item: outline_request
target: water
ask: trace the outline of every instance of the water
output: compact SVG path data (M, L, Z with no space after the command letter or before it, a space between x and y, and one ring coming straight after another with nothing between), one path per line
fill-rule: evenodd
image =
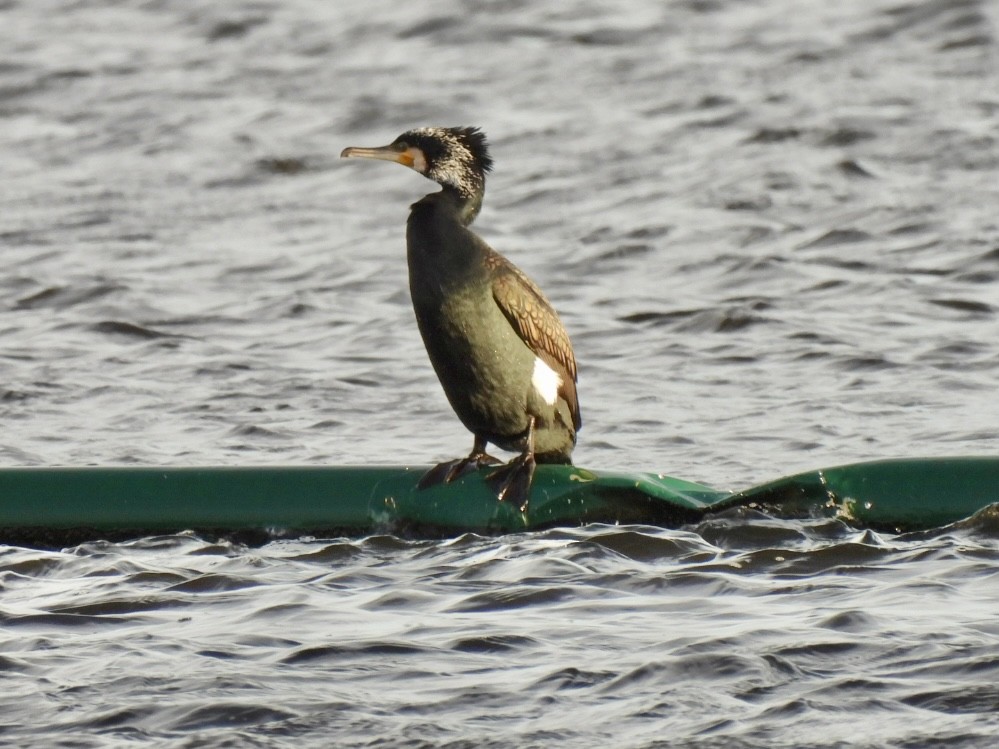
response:
M999 192L997 10L991 2L659 2L607 3L429 2L56 2L0 1L0 459L5 464L425 464L467 452L471 440L451 414L423 353L406 293L403 227L408 205L431 188L420 176L386 164L339 162L344 145L383 145L410 126L477 123L491 136L496 163L477 230L537 279L563 315L577 348L584 425L575 459L581 466L661 471L722 488L741 488L791 472L868 458L996 453L999 442ZM680 529L586 527L531 535L420 542L390 538L285 540L254 549L181 535L47 551L0 546L0 744L12 746L259 746L990 747L999 728L996 518L988 510L963 524L924 535L878 535L834 521L782 521L742 511Z
M181 537L152 538L121 545L93 544L56 553L9 549L3 556L5 696L1 734L13 746L490 746L816 746L988 746L997 727L996 584L996 523L910 539L886 538L825 521L814 525L728 516L687 530L596 527L493 539L468 536L445 542L414 542L385 537L353 541L295 541L250 550Z

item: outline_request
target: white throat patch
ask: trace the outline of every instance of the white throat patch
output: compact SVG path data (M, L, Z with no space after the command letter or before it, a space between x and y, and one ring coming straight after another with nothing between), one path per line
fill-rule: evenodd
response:
M550 405L554 404L557 398L558 390L562 383L562 378L538 356L535 360L531 383L545 402Z

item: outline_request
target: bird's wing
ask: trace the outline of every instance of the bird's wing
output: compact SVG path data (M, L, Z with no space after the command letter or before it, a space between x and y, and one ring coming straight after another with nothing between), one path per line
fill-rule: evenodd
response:
M508 320L528 347L560 376L562 383L560 391L569 407L576 430L581 424L576 388L577 366L569 337L557 314L539 288L518 268L497 253L491 251L486 258L487 265L493 272L492 288L494 299Z

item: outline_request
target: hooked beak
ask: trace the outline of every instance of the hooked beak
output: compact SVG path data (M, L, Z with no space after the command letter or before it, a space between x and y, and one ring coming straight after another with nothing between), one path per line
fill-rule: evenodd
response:
M341 158L363 158L389 161L401 164L410 168L414 167L415 160L412 148L401 151L391 146L384 146L375 148L353 147L345 148L341 153Z
M382 160L398 163L413 169L422 174L426 174L427 162L423 152L420 148L399 143L394 143L390 145L376 148L348 147L341 152L341 158L362 158Z

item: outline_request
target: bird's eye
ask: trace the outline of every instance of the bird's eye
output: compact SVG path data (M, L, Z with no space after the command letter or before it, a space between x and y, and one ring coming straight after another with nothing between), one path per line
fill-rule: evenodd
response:
M408 150L410 146L407 142L403 141L398 141L394 144L395 150L400 152L404 152Z

